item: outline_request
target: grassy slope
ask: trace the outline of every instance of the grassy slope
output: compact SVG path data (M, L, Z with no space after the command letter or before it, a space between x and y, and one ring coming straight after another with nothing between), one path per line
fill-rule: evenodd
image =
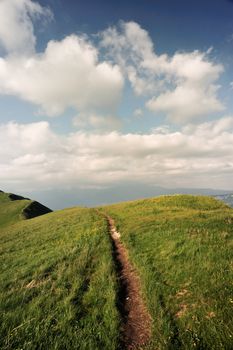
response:
M9 199L9 195L6 193L0 192L0 228L3 227L13 224L22 220L23 220L22 212L24 208L28 206L32 201L28 200L20 200L12 201Z
M233 348L233 315L232 311L233 301L232 255L233 243L233 211L220 202L208 197L180 196L165 196L160 198L123 203L105 207L102 209L115 218L118 228L122 235L122 239L130 254L131 259L139 271L145 299L153 319L154 326L152 343L148 349L207 349L216 350Z
M115 275L111 257L111 248L107 232L106 221L93 210L76 208L49 214L30 220L19 221L7 226L3 223L0 234L0 349L96 349L116 349L119 327L118 314L115 307L115 292L116 288ZM23 201L19 201L21 206ZM16 202L11 202L12 206Z

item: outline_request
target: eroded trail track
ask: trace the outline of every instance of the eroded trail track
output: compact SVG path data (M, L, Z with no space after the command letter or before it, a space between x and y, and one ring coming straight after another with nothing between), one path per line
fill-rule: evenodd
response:
M109 231L111 236L113 248L113 256L116 266L119 281L118 302L118 308L122 318L121 349L141 349L149 342L151 335L151 327L152 321L148 311L143 301L141 294L139 277L129 260L127 251L120 240L120 234L116 229L114 221L110 216L106 216L109 224Z

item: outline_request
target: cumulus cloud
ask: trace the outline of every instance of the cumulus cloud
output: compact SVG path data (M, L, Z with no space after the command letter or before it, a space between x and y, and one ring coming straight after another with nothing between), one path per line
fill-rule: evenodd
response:
M183 83L176 87L175 90L166 92L160 95L149 100L146 105L151 111L158 112L162 112L166 113L169 119L179 123L184 123L195 118L202 117L206 115L222 111L224 108L222 104L216 97L216 89L213 85L202 87L193 86L189 83Z
M5 56L0 57L0 94L15 96L38 106L39 110L49 116L60 115L70 108L74 109L73 125L75 131L67 135L56 134L51 128L49 123L44 121L28 124L9 123L0 125L0 181L10 188L16 185L22 190L75 186L91 187L130 181L167 186L192 186L196 183L198 187L207 186L228 188L233 186L231 174L233 169L232 147L233 141L233 117L229 116L218 120L197 125L190 122L208 115L221 111L224 107L217 96L219 87L217 82L223 69L222 65L214 62L210 57L210 51L177 52L170 56L166 54L158 55L148 32L135 22L121 22L120 27L110 27L99 35L99 46L90 41L86 35L70 35L59 41L49 41L44 52L36 53L36 38L33 26L36 17L51 18L51 12L32 0L0 0L1 21L0 26L0 44L5 51ZM120 124L117 111L123 90L125 77L129 80L136 96L144 96L146 100L146 107L156 113L163 112L170 121L187 124L180 131L172 132L168 125L161 125L148 134L134 133L123 134L119 132ZM132 115L139 117L143 115L144 110L137 108ZM83 132L83 127L90 131Z
M42 122L22 125L15 123L1 124L0 129L1 148L0 153L0 181L9 187L16 185L22 189L58 188L68 186L100 186L127 181L169 186L199 186L233 188L232 176L233 166L232 148L233 140L233 117L229 116L216 121L208 122L197 125L191 124L176 132L170 131L167 126L156 130L149 134L122 134L118 132L114 132L103 134L95 133L75 132L65 136L58 135L52 131L48 122Z
M213 113L222 111L224 107L217 97L218 87L216 83L223 69L222 65L212 62L208 56L210 52L204 53L197 51L189 53L176 53L172 56L156 54L153 43L147 31L135 22L121 22L119 27L110 27L100 34L100 47L105 50L101 61L97 47L84 36L71 35L60 41L49 41L44 53L35 53L35 46L36 39L33 27L33 18L37 16L51 16L49 10L30 0L1 0L0 9L4 15L0 24L0 41L10 55L0 58L0 94L14 95L39 106L40 111L50 116L59 115L71 107L83 114L102 115L96 123L101 125L104 115L115 115L120 99L124 82L124 75L128 78L136 94L149 96L145 107L156 113L161 111L172 121L181 123ZM90 118L86 122L90 124Z
M105 49L109 57L120 66L127 76L134 90L137 95L152 95L146 105L151 110L155 112L164 112L170 120L177 122L184 122L207 115L211 113L222 111L224 107L216 95L219 88L216 82L223 70L223 66L212 61L209 56L211 51L203 52L196 51L188 53L184 52L176 52L172 57L165 54L160 55L156 54L153 43L148 33L138 24L134 22L121 22L119 28L115 27L109 28L100 34L101 40L101 47Z
M162 112L173 122L184 123L216 112L223 111L224 107L217 97L219 87L216 83L223 69L222 65L212 62L209 57L209 51L205 53L197 51L189 53L176 53L171 56L157 54L148 32L135 22L121 22L119 27L110 27L99 35L99 46L90 42L86 35L70 35L59 41L49 41L44 52L39 53L35 51L36 38L34 33L33 20L42 16L47 18L52 16L51 12L37 3L30 0L1 0L0 7L2 18L0 25L0 42L8 54L4 57L0 57L0 94L13 95L38 106L40 112L49 116L60 115L70 108L83 115L96 115L87 119L86 123L90 125L114 125L108 116L105 124L103 119L111 114L115 120L124 84L124 76L128 78L136 95L143 95L147 96L146 108L156 113Z
M33 24L32 19L44 17L48 18L52 18L52 13L48 8L42 7L39 3L28 0L0 0L0 11L1 15L0 28L0 45L4 48L7 53L21 54L25 55L33 53L35 49L36 39L34 32Z
M109 63L105 61L99 62L97 49L85 39L72 34L61 41L50 41L44 53L40 54L36 54L30 57L14 57L0 58L0 93L14 95L39 106L46 114L51 116L62 114L67 108L72 107L79 111L88 110L114 110L119 102L123 85L123 78L118 66Z
M53 18L50 10L31 0L0 0L1 19L0 24L0 45L5 49L5 57L0 57L0 94L13 95L38 106L38 111L49 116L60 115L70 108L74 108L76 112L101 114L115 114L121 95L124 79L119 67L104 60L99 60L98 50L88 39L86 35L70 35L59 41L49 41L44 52L36 53L36 37L34 31L34 21L39 18Z

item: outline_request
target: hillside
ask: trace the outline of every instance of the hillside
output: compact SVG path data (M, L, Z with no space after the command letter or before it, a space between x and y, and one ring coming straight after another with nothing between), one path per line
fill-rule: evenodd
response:
M28 219L49 213L52 210L48 208L39 203L15 194L10 193L6 193L0 190L0 228L5 227L8 225L18 222L24 219Z
M0 192L0 310L0 349L71 349L92 350L143 349L147 350L198 349L233 349L233 323L232 252L233 210L223 203L209 197L181 195L168 196L116 204L95 209L75 208L58 211L28 220L22 214L31 202L26 199L9 200L9 195ZM124 324L128 324L133 310L127 309L126 305L130 300L131 307L138 308L148 319L143 326L151 324L151 331L147 332L146 343L141 346L124 342ZM137 326L139 334L142 329L143 318ZM133 333L136 322L134 318L130 325ZM119 261L120 250L123 254ZM110 238L110 234L117 239Z
M233 241L233 211L223 203L212 198L199 196L179 195L175 196L163 196L158 198L122 203L101 208L114 219L121 234L121 239L128 251L131 260L139 273L143 291L143 295L153 320L153 337L149 349L233 349L233 343L233 297L232 273Z
M116 283L113 265L111 257L111 250L106 221L92 209L74 208L48 214L29 220L20 220L12 225L8 222L8 226L0 230L0 349L116 349L118 334L118 315L115 305L115 297Z

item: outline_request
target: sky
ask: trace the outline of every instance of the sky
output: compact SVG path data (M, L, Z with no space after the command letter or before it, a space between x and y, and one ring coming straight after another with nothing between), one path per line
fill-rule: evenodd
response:
M0 184L2 190L32 196L55 208L73 205L93 205L165 193L180 191L194 192L198 189L233 190L233 10L233 0L149 0L120 1L91 0L0 0Z

